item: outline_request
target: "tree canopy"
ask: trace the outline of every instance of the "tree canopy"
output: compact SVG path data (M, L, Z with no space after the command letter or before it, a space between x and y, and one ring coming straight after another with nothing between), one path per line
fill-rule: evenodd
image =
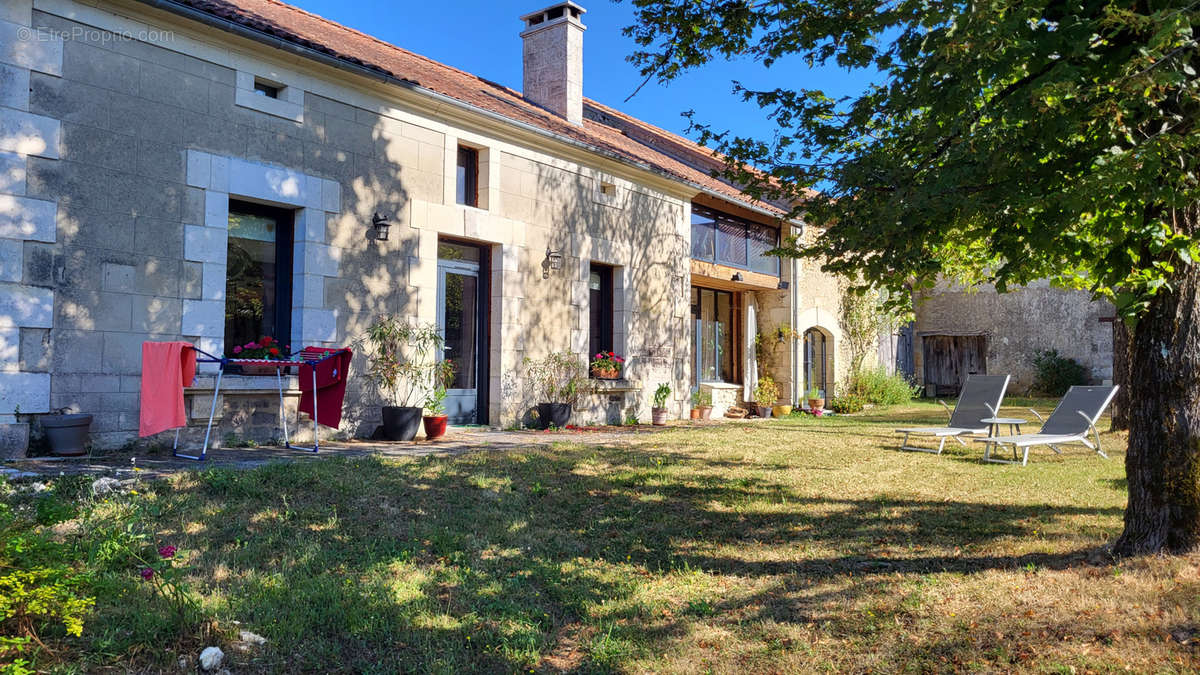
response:
M767 110L779 127L774 138L749 138L693 121L700 137L730 158L727 174L753 196L794 202L808 222L829 228L811 249L790 241L786 253L824 257L829 271L858 275L898 289L909 283L930 284L939 274L969 282L992 281L1001 289L1043 278L1112 298L1127 315L1135 316L1180 267L1200 259L1196 235L1181 213L1197 204L1198 114L1197 45L1193 32L1200 3L1020 2L1013 0L952 1L782 0L761 1L633 0L639 23L626 29L643 49L630 57L645 75L667 81L716 57L749 57L769 66L785 55L799 55L810 64L878 71L877 81L858 96L834 100L822 91L800 87L803 73L781 73L782 84L770 90L735 89Z

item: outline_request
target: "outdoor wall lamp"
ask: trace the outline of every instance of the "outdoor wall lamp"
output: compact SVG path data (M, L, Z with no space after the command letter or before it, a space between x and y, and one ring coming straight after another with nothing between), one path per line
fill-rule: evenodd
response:
M371 224L375 231L377 240L388 240L388 238L390 227L390 223L387 217L383 216L377 212L372 216Z
M739 272L735 272L732 276L731 280L736 282L740 282L744 280L743 274Z
M542 262L543 279L548 279L551 271L556 271L561 270L563 262L563 254L561 250L554 251L547 247L546 252L546 256Z

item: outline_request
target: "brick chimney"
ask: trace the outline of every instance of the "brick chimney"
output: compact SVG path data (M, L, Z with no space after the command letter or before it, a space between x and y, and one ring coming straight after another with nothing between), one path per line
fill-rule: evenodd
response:
M583 59L583 33L586 29L580 18L587 10L568 0L520 17L525 26L521 34L523 41L523 96L528 100L555 113L574 124L582 124L583 116L582 91Z

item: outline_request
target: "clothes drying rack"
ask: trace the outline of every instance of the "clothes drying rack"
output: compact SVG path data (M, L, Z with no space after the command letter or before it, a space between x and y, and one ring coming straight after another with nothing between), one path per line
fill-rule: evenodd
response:
M176 429L173 447L173 456L200 461L206 459L223 374L228 366L233 365L241 366L248 365L273 367L275 371L279 395L279 411L284 440L284 446L289 449L317 453L319 449L318 414L318 401L319 391L316 386L316 365L345 351L345 347L322 352L321 358L304 358L305 353L315 354L316 350L309 348L289 354L286 360L252 359L240 359L215 356L197 347L191 346L198 355L196 363L218 363L217 375L203 447L199 455L192 455L181 452L178 447L180 428ZM284 405L282 369L289 367L306 365L311 367L313 383L313 417L314 443L312 447L293 445L290 440ZM299 427L299 412L296 426ZM302 358L296 359L299 354Z

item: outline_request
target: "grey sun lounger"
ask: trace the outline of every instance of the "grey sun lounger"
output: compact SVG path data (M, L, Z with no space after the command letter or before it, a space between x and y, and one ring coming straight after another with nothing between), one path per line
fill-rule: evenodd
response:
M1004 397L1009 381L1009 375L969 375L965 381L953 411L940 401L950 414L949 426L941 427L926 427L897 429L896 433L906 434L899 449L941 454L947 438L952 438L962 446L966 446L959 436L970 436L988 433L989 426L980 421L995 416ZM939 439L939 444L936 449L909 445L910 435L931 436Z
M1080 443L1093 450L1106 459L1107 455L1101 450L1099 433L1094 425L1117 392L1118 386L1072 386L1064 396L1038 433L991 437L976 441L986 443L984 461L990 462L1027 465L1029 448L1038 445L1046 445L1056 453L1062 453L1058 446L1070 443ZM992 450L999 446L1010 446L1013 450L1013 459L1000 459L992 456ZM1094 439L1094 444L1088 440L1089 431ZM1023 456L1018 460L1018 450L1023 451ZM1031 409L1034 415L1043 420L1037 412Z

